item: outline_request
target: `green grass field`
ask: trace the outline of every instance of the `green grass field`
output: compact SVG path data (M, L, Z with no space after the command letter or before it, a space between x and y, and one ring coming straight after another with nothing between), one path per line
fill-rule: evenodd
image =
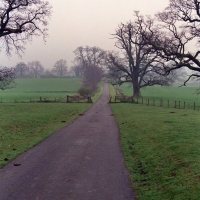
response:
M81 87L82 80L78 78L43 78L39 79L15 79L16 85L14 88L8 89L4 91L0 91L0 101L12 103L13 102L23 102L38 101L42 96L42 99L47 98L45 99L54 100L55 98L60 102L66 102L66 96L69 95L73 95L77 94L77 90Z
M94 104L87 103L60 103L1 103L0 104L0 168L28 149L34 146L52 134L57 130L67 125L77 118L83 113L90 108ZM43 97L48 94L49 94L48 98L55 98L56 95L63 95L66 102L66 94L76 94L76 92L81 86L81 79L68 78L68 79L20 79L16 81L18 83L17 87L12 89L1 92L0 94L9 102L14 98L18 98L23 102L27 97L27 102L30 94L38 98L41 96ZM92 98L93 102L97 101L102 93L102 83L99 83L100 89ZM50 93L45 93L44 91L48 91ZM61 90L62 94L59 94Z
M160 100L162 99L164 107L168 107L168 99L169 101L169 107L174 107L176 101L178 107L178 103L180 100L180 107L183 108L184 106L184 101L185 103L185 107L188 108L193 109L194 105L194 101L197 109L200 109L200 95L197 95L197 91L198 87L181 87L175 86L171 87L151 86L152 87L147 87L143 89L141 89L141 94L144 100L144 104L146 104L148 98L149 100L150 105L153 105L153 100L155 100L155 105L160 105ZM129 85L125 84L119 87L119 88L122 92L123 90L124 95L131 96L133 95L132 87L128 87L128 86ZM141 99L139 99L140 104L141 103Z
M169 108L164 108L156 106L147 106L139 104L127 103L114 103L110 104L120 128L120 134L125 161L126 165L131 173L132 184L138 200L189 200L187 199L196 200L200 199L200 115L199 111ZM191 99L197 97L192 91L192 89L184 88L185 92L182 88L168 88L169 93L164 94L164 91L157 93L160 97L173 98L173 91L175 97ZM155 90L150 90L148 87L143 95L150 95ZM123 91L125 94L130 95L126 87ZM111 91L113 94L113 89L111 86Z

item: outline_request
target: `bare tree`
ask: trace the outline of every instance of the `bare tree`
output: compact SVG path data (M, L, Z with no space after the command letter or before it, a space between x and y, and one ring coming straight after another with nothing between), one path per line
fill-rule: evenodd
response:
M91 47L88 46L84 47L79 47L74 51L75 55L74 66L76 70L78 70L79 75L83 76L86 80L88 82L92 83L93 85L98 83L101 79L103 74L103 68L105 68L105 51L104 51L98 47Z
M14 83L15 74L13 69L11 69L4 67L0 67L0 89L3 90L13 87Z
M135 12L135 22L129 22L126 24L120 24L117 29L113 35L114 39L117 39L115 46L120 50L121 54L117 53L109 52L107 58L108 70L109 68L108 76L111 80L113 85L114 84L120 85L124 83L130 83L133 88L133 96L138 97L140 96L140 89L147 86L158 85L171 85L173 82L172 76L170 77L166 77L166 74L163 68L163 62L161 62L160 58L156 52L151 46L144 43L141 33L141 29L140 25L145 26L144 20L143 16L139 16L139 12ZM144 26L143 30L146 28Z
M48 20L51 15L51 7L47 1L37 0L2 0L0 4L0 40L1 46L0 50L4 49L9 56L14 49L17 54L19 54L25 50L24 46L28 40L32 40L32 36L41 36L45 39L47 35L47 30ZM8 86L8 82L12 83L14 78L13 74L13 70L8 68L1 68L0 71L2 77L6 76L7 78L1 78L0 81L1 88L7 88L4 85Z
M74 73L76 77L81 78L79 77L83 77L83 67L82 67L78 65L75 65L71 67L71 69Z
M79 47L74 51L75 55L75 58L74 63L78 63L80 67L81 66L84 67L88 65L92 65L104 67L104 59L105 51L104 51L98 47L91 47L88 46L84 47Z
M184 82L184 86L192 77L200 77L200 63L199 58L200 52L198 49L200 42L200 28L199 30L200 22L200 2L196 0L170 0L170 4L164 11L157 14L156 17L158 19L158 23L148 27L148 31L146 30L142 33L147 45L152 45L152 46L162 58L166 61L172 61L173 63L172 67L167 67L166 70L169 73L174 70L179 70L183 68L190 69L191 73L188 79ZM194 44L194 43L196 43L196 49ZM143 29L142 25L140 29Z
M23 77L28 74L29 69L27 65L23 62L19 62L15 67L14 70L16 77Z
M55 63L53 67L53 70L52 71L56 73L58 76L63 77L65 74L66 76L67 70L67 61L62 59L61 59Z
M29 62L28 64L30 71L30 72L34 79L35 78L39 78L42 74L44 72L44 68L39 61L31 61L33 62Z
M18 54L19 53L24 50L24 45L27 40L31 40L33 36L41 36L45 39L47 35L47 30L48 20L51 15L51 7L48 1L36 0L2 0L0 7L0 35L1 41L3 45L1 45L6 51L9 55L14 48Z
M92 84L93 87L95 87L101 80L103 76L103 69L101 67L93 65L88 65L84 70L84 78L86 79L85 81L91 84Z

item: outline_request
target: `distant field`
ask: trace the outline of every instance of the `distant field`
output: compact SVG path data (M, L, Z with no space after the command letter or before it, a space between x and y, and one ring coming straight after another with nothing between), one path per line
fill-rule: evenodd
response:
M58 99L56 100L62 102L66 101L66 96L71 94L72 95L77 94L77 90L81 87L81 82L82 80L78 78L50 78L32 79L28 78L30 79L16 79L15 81L16 83L16 87L4 91L0 91L0 101L5 102L30 102L30 100L34 101L38 101L40 97L48 99Z
M150 99L150 103L152 104L154 98L157 106L158 105L159 105L161 99L162 99L165 105L165 107L167 106L167 102L169 99L170 103L170 107L173 107L175 101L179 101L181 102L181 106L182 108L185 101L187 107L193 108L194 103L194 101L199 109L200 107L200 95L197 95L197 88L199 87L176 87L178 86L171 87L151 86L152 87L147 87L141 90L141 94L144 99ZM132 96L133 94L132 87L127 87L129 86L125 84L119 87L119 88L124 94L128 96Z

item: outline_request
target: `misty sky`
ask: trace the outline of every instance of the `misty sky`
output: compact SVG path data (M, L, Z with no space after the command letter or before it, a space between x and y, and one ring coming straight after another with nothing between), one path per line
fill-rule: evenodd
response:
M80 46L96 46L106 50L110 50L115 49L114 44L115 40L113 40L111 34L115 32L115 30L122 21L124 23L133 19L133 14L135 10L139 10L141 14L146 15L153 14L164 9L168 4L168 0L96 0L48 0L53 7L53 11L51 19L49 23L49 35L45 45L42 38L33 38L32 44L27 44L25 52L20 59L13 51L11 58L7 57L4 52L0 52L1 60L1 65L10 67L14 66L19 62L25 62L26 64L30 61L38 60L47 69L51 69L57 60L63 59L67 60L68 67L70 67L74 58L74 54L73 51Z

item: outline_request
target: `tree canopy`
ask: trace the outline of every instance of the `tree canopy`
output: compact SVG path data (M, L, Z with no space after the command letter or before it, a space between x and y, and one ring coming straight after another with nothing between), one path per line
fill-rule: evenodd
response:
M12 51L20 55L25 49L24 45L35 36L42 36L44 40L47 36L48 26L48 21L51 15L52 8L48 1L36 0L2 0L0 4L0 40L1 46L0 51L5 50L6 54L10 55ZM13 70L6 67L2 67L4 68L0 68L0 85L1 85L0 89L8 88L9 84L13 81L14 77L13 74ZM5 80L5 76L7 77Z

